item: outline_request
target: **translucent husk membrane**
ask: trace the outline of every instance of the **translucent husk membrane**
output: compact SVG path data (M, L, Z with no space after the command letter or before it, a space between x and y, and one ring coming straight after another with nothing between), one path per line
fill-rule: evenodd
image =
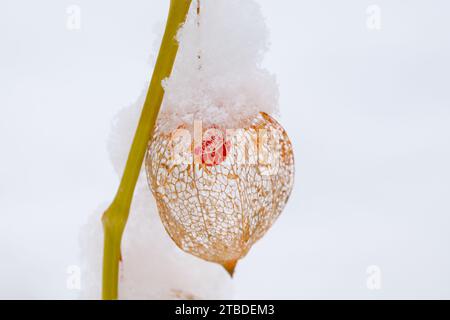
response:
M167 133L160 122L150 143L145 161L149 184L156 201L161 219L168 233L179 248L202 259L221 264L232 276L237 261L245 256L254 243L264 235L281 213L292 190L294 178L294 160L292 146L285 130L271 116L260 112L245 128L232 131L217 126L201 128L200 145L189 137L199 137L194 128L190 130L185 126L180 126L178 131L189 132L187 140L185 134ZM211 140L217 148L211 152ZM222 139L217 139L218 133L222 133ZM211 128L217 133L210 134Z

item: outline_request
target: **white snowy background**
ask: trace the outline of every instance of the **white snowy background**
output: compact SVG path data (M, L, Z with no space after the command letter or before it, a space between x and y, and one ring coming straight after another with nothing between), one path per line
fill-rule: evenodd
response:
M296 159L296 186L286 210L271 230L239 265L232 284L221 277L221 268L185 257L175 246L171 256L164 252L164 259L179 255L190 261L183 269L198 268L222 285L216 291L214 283L205 283L197 271L167 270L181 276L179 282L214 295L227 288L235 298L450 298L450 125L450 19L450 6L446 0L346 0L340 1L258 0L270 31L271 46L263 65L276 75L280 90L281 121L293 140ZM151 73L151 58L167 13L168 0L107 1L103 0L56 1L1 0L0 8L0 298L78 298L81 291L66 285L72 270L82 266L79 234L94 212L98 212L113 197L119 179L108 152L109 135L117 113L139 97ZM75 31L67 27L68 8L80 8L81 28ZM373 9L380 9L380 30L369 23ZM153 253L140 252L139 258L149 261L161 259ZM160 226L149 226L156 234L162 231ZM82 273L82 290L88 276Z

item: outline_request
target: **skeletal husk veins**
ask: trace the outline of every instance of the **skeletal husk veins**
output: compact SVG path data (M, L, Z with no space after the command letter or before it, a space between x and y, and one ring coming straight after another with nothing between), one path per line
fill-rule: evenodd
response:
M221 264L232 276L238 261L246 255L254 243L264 235L282 212L292 190L294 178L294 160L292 146L285 130L268 114L259 113L242 129L223 129L220 125L201 127L181 125L173 132L163 131L164 123L160 123L150 143L145 161L149 185L156 200L161 219L167 232L179 248L202 259Z

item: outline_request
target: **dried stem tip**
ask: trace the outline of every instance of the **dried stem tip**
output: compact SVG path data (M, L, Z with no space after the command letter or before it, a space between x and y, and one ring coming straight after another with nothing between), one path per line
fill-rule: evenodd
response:
M234 276L235 269L237 265L238 261L239 260L231 260L233 261L228 261L222 264L222 265L229 274L231 278L232 277Z

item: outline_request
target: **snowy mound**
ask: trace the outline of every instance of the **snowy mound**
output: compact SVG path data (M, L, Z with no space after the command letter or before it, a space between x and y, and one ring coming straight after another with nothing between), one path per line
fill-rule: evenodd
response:
M186 22L177 35L180 46L171 78L164 80L165 96L160 117L165 122L164 129L171 130L182 124L190 125L194 120L202 120L206 125L219 123L230 128L238 126L244 121L252 118L262 111L271 114L277 113L278 103L278 89L275 77L260 66L268 45L268 33L259 5L252 0L200 0L200 15L197 14L197 1L194 0Z

